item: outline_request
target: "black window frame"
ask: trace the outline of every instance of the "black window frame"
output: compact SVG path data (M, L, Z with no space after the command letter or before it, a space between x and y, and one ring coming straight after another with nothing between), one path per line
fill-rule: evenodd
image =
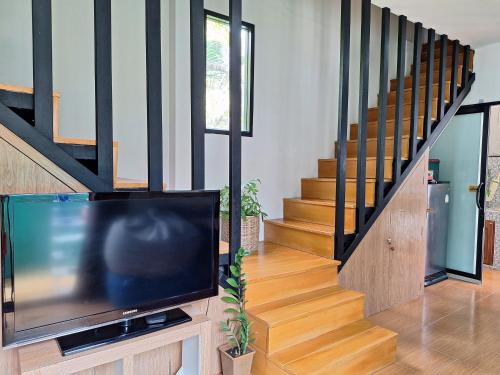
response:
M244 21L242 21L242 27L247 28L251 36L251 40L250 47L251 51L250 56L250 72L249 103L248 130L242 130L241 135L247 137L253 137L254 102L254 81L255 59L255 25ZM204 31L205 39L204 43L205 49L205 55L206 57L207 41L207 23L208 17L217 18L229 22L229 17L223 14L206 9L205 8L204 21ZM229 135L229 130L210 129L205 125L205 133L212 134Z

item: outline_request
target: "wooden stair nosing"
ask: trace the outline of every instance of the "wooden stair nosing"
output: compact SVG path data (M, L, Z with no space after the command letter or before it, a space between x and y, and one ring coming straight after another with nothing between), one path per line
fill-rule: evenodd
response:
M315 290L338 285L337 279L338 275L338 265L331 264L329 265L320 265L309 270L311 271L296 271L286 274L282 274L274 278L268 277L264 279L256 280L249 280L247 290L247 308L249 309L266 305L272 305L276 303L280 300L307 293ZM328 259L324 257L317 258Z
M318 351L313 354L291 362L286 365L287 370L295 374L306 375L314 375L318 373L315 369L322 370L334 369L336 365L338 365L347 360L354 357L359 354L376 348L383 343L396 338L396 334L380 327L376 326L350 338L348 340L344 340L343 345L339 345L326 349ZM310 369L314 366L314 370ZM324 374L326 372L320 372Z
M312 199L296 197L297 198L283 198L284 201L294 202L312 205L324 206L333 207L333 209L336 205L334 200L320 199ZM356 208L356 204L353 202L346 202L345 208ZM328 160L330 159L325 159ZM337 159L332 159L335 160Z
M369 320L363 319L332 331L331 331L312 339L275 353L270 356L270 359L281 366L287 366L285 365L324 350L330 347L339 345L357 335L377 326Z
M272 303L255 307L248 310L248 312L254 319L258 320L270 328L277 327L307 316L310 314L317 312L355 300L364 298L364 294L356 291L344 289L337 285L330 287L324 288L298 295L293 296L283 300L278 303Z
M409 75L404 77L404 86L403 86L405 89L412 88L413 83L413 79L412 75ZM390 92L396 91L397 87L397 78L395 79L391 79L390 84ZM424 72L425 73L420 72L420 81L425 84L426 82L426 73ZM439 74L433 74L433 84L438 83L439 83L439 78L440 80ZM452 72L448 70L445 75L445 81L447 81L451 80L451 74ZM457 86L459 86L460 88L461 80L461 74L459 74L457 78ZM421 83L420 88L422 85Z
M334 232L334 227L328 225L308 223L295 220L273 219L268 219L270 220L265 220L265 224L266 223L279 226L297 230L316 234L326 236L333 236Z

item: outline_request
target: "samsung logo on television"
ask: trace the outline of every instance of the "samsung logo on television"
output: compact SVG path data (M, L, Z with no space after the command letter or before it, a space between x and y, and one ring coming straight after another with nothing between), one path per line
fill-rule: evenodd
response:
M124 315L128 315L133 314L138 312L138 309L132 309L134 310L125 311L121 314Z

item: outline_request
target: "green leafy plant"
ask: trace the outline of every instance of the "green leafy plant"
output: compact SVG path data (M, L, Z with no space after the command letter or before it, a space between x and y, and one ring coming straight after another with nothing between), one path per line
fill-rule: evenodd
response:
M262 207L258 199L259 186L261 183L259 179L248 181L242 188L241 197L241 216L242 218L254 216L261 216L263 220L267 215L262 209ZM227 185L221 190L220 199L220 209L221 217L225 219L229 219L229 188Z
M235 264L230 266L231 277L227 279L229 287L223 290L229 295L222 297L222 301L232 305L224 311L231 314L231 318L221 322L221 329L226 335L231 348L229 354L234 357L238 357L247 354L249 350L248 347L253 341L251 334L251 323L248 317L245 306L246 302L245 295L247 283L245 275L242 271L243 262L245 257L249 255L249 252L243 248L240 248L235 257Z

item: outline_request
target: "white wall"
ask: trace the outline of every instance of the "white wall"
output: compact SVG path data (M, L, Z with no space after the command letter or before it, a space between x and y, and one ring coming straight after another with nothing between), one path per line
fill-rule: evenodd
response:
M476 79L471 91L466 100L467 105L482 102L500 101L500 69L499 65L500 57L500 43L496 43L481 47L475 50L474 65L474 71L476 74Z
M300 177L315 177L318 158L332 156L336 135L338 84L338 42L338 27L331 35L327 35L328 25L338 19L339 10L337 2L325 1L318 2L281 0L277 1L254 0L245 2L244 20L255 24L256 29L254 119L254 137L244 138L242 144L242 180L257 178L262 180L262 203L271 217L281 217L282 198L300 195ZM189 97L189 71L187 62L189 57L189 32L187 19L190 10L186 1L177 1L178 36L177 57L177 94L175 188L185 189L190 187L190 118L188 109ZM228 137L220 135L206 135L206 188L218 189L228 182ZM224 1L206 1L206 8L227 14Z

